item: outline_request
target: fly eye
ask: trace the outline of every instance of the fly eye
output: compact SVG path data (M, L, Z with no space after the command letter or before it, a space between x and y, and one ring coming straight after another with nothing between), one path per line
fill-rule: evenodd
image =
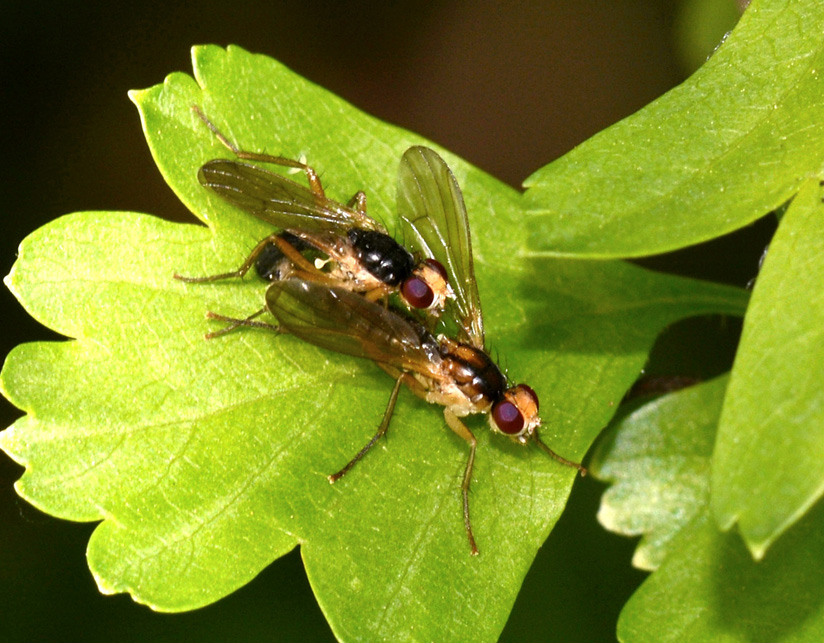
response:
M422 309L426 309L433 303L435 295L431 287L422 279L416 276L413 276L405 280L401 288L401 293L404 299L411 307Z
M437 272L438 272L444 281L448 281L448 277L447 272L444 266L438 261L431 258L427 258L424 263L430 267Z
M524 418L521 412L516 405L507 400L502 400L495 405L492 410L492 417L496 425L500 431L508 435L517 435L523 430L524 424Z

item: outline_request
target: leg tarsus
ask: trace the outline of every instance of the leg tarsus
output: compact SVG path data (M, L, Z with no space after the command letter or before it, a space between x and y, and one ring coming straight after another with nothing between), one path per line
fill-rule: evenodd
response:
M196 114L209 128L218 140L239 159L255 161L299 169L304 172L310 185L310 188L315 195L321 197L325 196L321 181L315 170L307 164L285 157L245 151L241 149L219 130L197 105L192 105L192 109Z
M347 204L347 206L362 214L366 214L367 210L367 197L365 193L361 190L354 194Z
M462 492L463 508L465 527L471 550L471 555L478 555L479 553L472 530L469 507L469 492L476 450L477 441L474 435L452 411L445 407L444 414L447 425L458 435L468 442L470 446L470 452L465 469L464 475L461 488Z
M397 378L391 394L381 423L376 433L364 447L360 450L357 455L339 471L331 475L327 476L328 481L333 484L342 477L358 462L366 455L382 436L386 434L395 406L401 384L408 376L406 373L401 373Z
M206 315L207 319L213 319L230 323L229 325L217 331L210 332L205 335L205 339L212 339L226 334L241 326L259 328L280 332L279 327L270 323L252 321L257 317L266 312L267 308L263 308L244 319L233 318L208 311Z

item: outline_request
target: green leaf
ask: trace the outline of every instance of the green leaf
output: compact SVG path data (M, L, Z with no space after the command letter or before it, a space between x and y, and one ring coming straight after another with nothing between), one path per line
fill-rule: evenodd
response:
M672 539L706 507L709 497L710 462L722 403L728 378L723 376L646 403L613 423L598 448L590 465L590 471L599 478L614 484L603 495L598 517L606 529L628 536L644 535L633 558L634 566L648 570L655 570L670 551Z
M819 499L824 488L824 395L821 384L824 379L824 295L824 250L822 189L816 180L807 181L780 223L755 286L720 423L714 459L712 505L717 521L726 529L736 522L754 556L760 558L772 543Z
M251 329L205 342L207 309L238 317L260 308L266 284L251 278L208 284L182 284L171 274L204 275L235 268L268 228L199 187L195 172L209 158L230 156L190 109L196 103L242 148L305 158L321 173L330 196L344 201L360 187L368 191L371 214L394 224L395 172L402 151L424 139L373 119L265 57L207 45L194 50L195 76L172 74L164 84L134 94L153 155L170 186L209 227L170 224L148 216L119 213L80 213L58 220L27 238L7 283L32 316L77 341L21 345L9 355L1 377L4 394L29 414L0 436L0 446L28 469L16 486L21 495L48 513L75 520L103 520L89 543L88 560L102 591L123 591L159 610L186 610L210 603L236 588L296 544L300 544L310 581L335 633L342 639L493 640L499 635L528 567L562 510L575 474L534 449L521 447L486 430L483 418L467 419L479 442L472 492L472 517L481 556L470 558L461 515L459 485L467 453L466 443L446 429L439 410L402 391L388 439L334 487L325 478L345 464L376 430L392 381L373 364L318 350L293 338ZM581 458L638 373L659 330L680 317L710 313L743 314L748 295L736 289L664 276L625 263L524 259L526 236L518 193L440 149L463 188L473 230L476 265L489 343L515 379L529 381L543 398L544 440L566 457Z
M804 179L820 171L824 157L824 69L824 15L818 0L754 0L728 39L692 78L635 114L590 139L559 160L539 170L525 182L531 218L530 247L535 253L589 257L623 257L655 254L694 244L740 228L781 205L796 193Z
M824 548L824 512L820 505L802 520L794 530L774 546L762 562L753 561L737 534L720 534L706 511L678 535L672 546L673 552L633 596L623 610L618 625L618 637L621 641L661 643L687 641L695 642L824 641L824 581L821 574L821 553Z
M740 18L741 9L737 0L684 0L677 5L672 32L675 49L682 68L691 73L700 67L712 54Z
M617 424L611 438L596 454L593 470L617 478L617 484L606 493L603 503L612 508L623 534L646 533L638 552L658 567L624 607L617 627L620 641L644 642L691 641L819 641L824 635L824 583L821 579L819 559L824 542L824 510L817 506L760 561L755 563L737 535L721 533L712 519L708 498L710 475L709 456L728 380L726 376L649 402Z

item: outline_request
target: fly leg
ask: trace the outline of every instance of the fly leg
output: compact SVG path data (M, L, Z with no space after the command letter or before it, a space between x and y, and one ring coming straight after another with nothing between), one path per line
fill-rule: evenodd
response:
M280 328L276 325L253 320L268 310L266 308L262 308L246 318L240 319L230 317L211 312L207 312L207 318L227 322L229 325L217 331L211 332L205 335L205 339L212 339L226 334L241 326L259 328L280 332Z
M360 213L365 214L367 210L366 203L367 198L365 193L362 191L358 191L349 201L347 204L348 207L353 209Z
M470 450L461 487L462 493L462 499L465 527L471 550L471 555L475 556L480 553L476 544L471 524L469 505L469 492L476 451L477 441L470 429L448 408L444 408L444 419L451 430L466 441L470 445ZM407 373L405 382L412 393L424 400L428 401L429 390L417 380ZM388 365L377 362L380 367L391 375L397 376L398 370ZM403 375L398 378L399 382Z
M232 278L241 278L247 273L258 257L271 243L281 247L280 241L284 244L289 245L286 241L280 238L278 234L272 234L259 242L237 270L203 277L186 277L176 273L173 275L174 279L187 283L203 283ZM295 254L300 254L295 250Z
M364 297L369 301L375 302L381 300L387 301L386 299L392 292L392 288L384 284L383 284L363 293Z
M284 157L245 151L240 149L212 123L197 105L193 105L192 109L195 113L209 128L219 141L240 159L272 164L298 169L304 172L306 176L312 191L317 197L324 197L325 195L319 176L313 168L302 162Z
M317 172L310 166L300 161L285 157L246 151L239 148L225 135L211 121L202 111L199 106L193 104L192 109L196 114L207 126L222 144L240 159L272 164L301 170L306 176L311 190L317 197L325 198L325 192ZM359 213L366 214L366 196L363 191L359 191L348 201L348 207L355 209Z
M324 272L317 268L303 256L296 245L299 244L308 248L312 246L310 242L291 234L296 241L292 242L283 237L284 233L276 233L268 236L257 244L238 269L224 273L202 277L187 277L174 273L174 279L187 283L204 283L233 278L242 278L258 260L262 253L268 251L270 247L276 248L280 255L291 263L293 269L288 273L277 272L280 279L293 275L305 279L336 284L335 280L328 278ZM266 257L267 264L273 263L273 259ZM267 274L260 274L266 278ZM275 280L273 276L270 280Z
M406 380L411 378L407 373L401 373L397 378L384 414L384 416L378 430L370 440L340 471L328 476L329 484L333 484L342 477L359 461L366 455L382 436L386 434L395 407L401 384Z
M454 413L447 408L444 408L444 417L448 426L459 436L468 442L470 446L470 453L467 462L461 487L462 491L463 509L466 533L468 537L471 550L471 555L476 556L479 552L474 537L471 525L469 506L469 491L476 450L477 441L474 435Z
M279 235L275 235L274 243L297 270L292 274L304 279L328 282L333 285L337 283L336 280L328 278L324 272L311 263L291 244Z

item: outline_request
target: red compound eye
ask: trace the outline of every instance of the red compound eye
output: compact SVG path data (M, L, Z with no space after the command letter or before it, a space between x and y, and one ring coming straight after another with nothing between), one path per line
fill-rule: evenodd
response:
M438 261L434 259L430 258L426 259L424 263L436 271L437 271L444 281L448 281L448 277L447 272L444 266Z
M429 307L434 302L434 293L431 287L422 279L416 276L412 276L405 281L401 288L401 293L404 299L411 307L424 309Z
M520 433L524 426L524 418L517 406L508 400L502 400L495 405L492 410L492 416L495 423L499 430L504 433L510 435L516 435Z

